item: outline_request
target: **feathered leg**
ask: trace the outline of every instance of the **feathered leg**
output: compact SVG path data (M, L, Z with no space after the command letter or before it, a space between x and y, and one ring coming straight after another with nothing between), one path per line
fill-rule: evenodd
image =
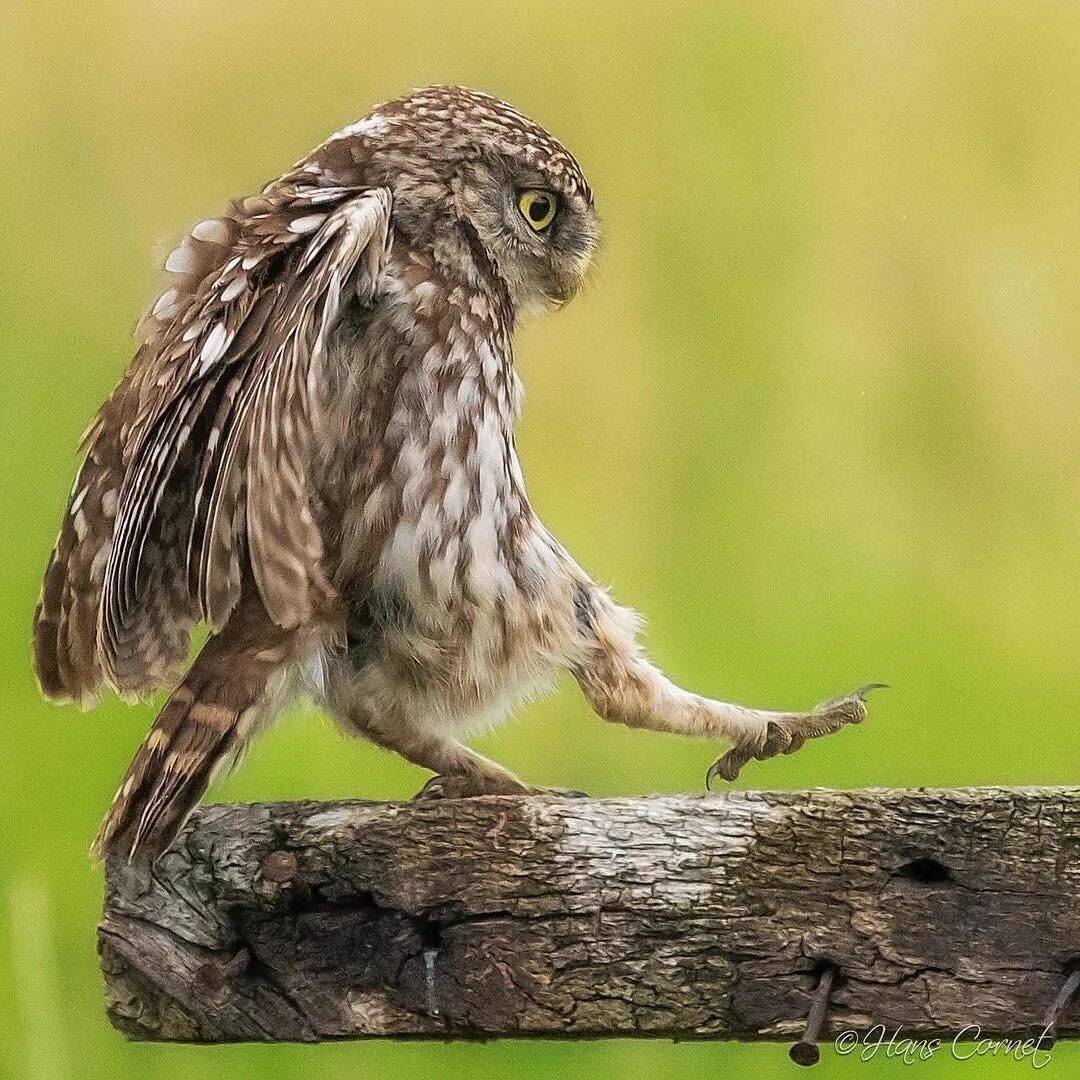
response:
M524 794L532 789L507 769L463 744L431 723L427 717L408 717L398 710L383 708L376 714L369 702L354 696L347 678L332 688L326 704L334 717L345 730L359 734L379 746L397 753L410 762L436 774L425 785L420 794L459 797L491 794Z
M865 692L885 684L870 684L842 697L832 699L807 712L778 712L755 709L700 696L678 687L646 658L636 640L638 621L633 613L616 605L604 591L591 584L578 584L573 603L578 643L573 671L588 701L602 718L629 726L729 741L732 748L711 766L705 779L708 786L716 776L731 781L751 758L762 760L778 754L795 752L809 739L833 733L848 724L858 724L866 717Z

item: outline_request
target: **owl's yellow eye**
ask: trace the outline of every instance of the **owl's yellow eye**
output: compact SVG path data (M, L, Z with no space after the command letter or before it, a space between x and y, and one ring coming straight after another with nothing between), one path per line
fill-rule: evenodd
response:
M555 217L557 209L556 195L546 191L532 189L525 191L520 195L518 205L521 214L532 229L537 232L541 232L549 226Z

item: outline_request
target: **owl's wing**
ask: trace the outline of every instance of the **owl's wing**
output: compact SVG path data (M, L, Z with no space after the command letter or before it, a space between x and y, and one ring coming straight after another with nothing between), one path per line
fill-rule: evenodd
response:
M197 225L165 262L174 279L141 324L144 341L128 373L87 434L88 449L46 577L35 621L35 667L48 695L86 700L105 679L120 691L141 692L160 686L186 654L190 627L200 619L219 628L238 602L242 579L252 579L270 616L282 627L300 626L331 590L321 568L322 540L312 514L307 465L322 422L323 369L329 333L349 300L373 301L389 252L391 197L388 189L317 185L300 172L231 208L226 215Z

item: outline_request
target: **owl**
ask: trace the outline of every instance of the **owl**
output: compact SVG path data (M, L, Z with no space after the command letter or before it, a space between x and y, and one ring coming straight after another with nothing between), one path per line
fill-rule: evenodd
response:
M638 619L596 584L545 527L530 504L514 443L522 390L513 362L513 328L522 314L562 306L578 291L598 245L598 222L592 191L575 158L544 129L499 99L469 89L436 85L383 104L335 134L260 192L195 225L164 263L169 283L140 323L135 358L85 434L85 454L45 576L32 630L36 675L47 698L90 704L104 687L132 697L175 686L124 776L91 850L151 862L166 850L214 775L296 695L311 697L346 729L434 773L421 795L448 797L529 792L525 782L466 746L469 734L498 722L519 702L569 670L600 717L630 726L727 741L706 779L733 779L748 760L783 753L865 717L864 688L803 713L760 711L681 690L648 660L637 641ZM185 674L190 632L200 622L211 634Z

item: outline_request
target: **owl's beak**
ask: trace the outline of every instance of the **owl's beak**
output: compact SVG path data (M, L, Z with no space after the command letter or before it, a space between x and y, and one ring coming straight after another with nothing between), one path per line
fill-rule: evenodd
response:
M548 298L552 307L556 309L563 307L572 300L581 290L584 285L588 263L576 259L572 261L565 260L559 265L553 266L552 287L548 292Z

